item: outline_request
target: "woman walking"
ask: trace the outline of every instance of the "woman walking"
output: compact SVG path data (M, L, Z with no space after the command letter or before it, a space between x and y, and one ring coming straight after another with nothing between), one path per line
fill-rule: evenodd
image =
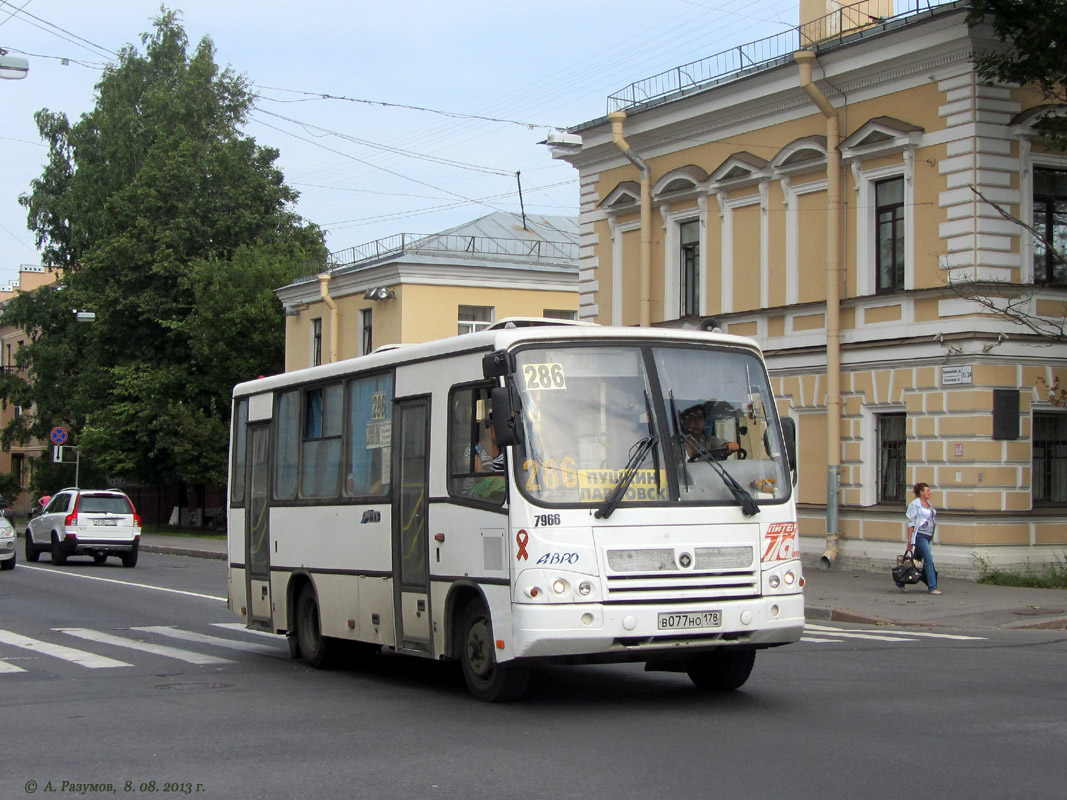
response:
M932 556L931 542L936 530L936 511L930 503L931 490L928 484L920 482L914 485L913 490L916 499L909 504L906 512L908 532L908 542L907 547L923 564L923 579L927 585L930 594L940 595L941 591L937 587L937 574Z

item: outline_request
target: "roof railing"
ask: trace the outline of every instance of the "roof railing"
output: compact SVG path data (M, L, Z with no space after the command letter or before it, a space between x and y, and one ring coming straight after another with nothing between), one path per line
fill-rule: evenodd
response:
M885 0L863 0L843 7L823 17L781 33L732 48L637 81L610 95L607 100L608 113L654 104L676 95L683 96L727 80L732 80L791 61L793 53L804 48L833 46L858 33L883 29L890 23L906 22L920 14L933 13L935 8L942 5L965 6L968 0L896 0L896 7L907 5L907 9L886 17L878 15L887 6Z

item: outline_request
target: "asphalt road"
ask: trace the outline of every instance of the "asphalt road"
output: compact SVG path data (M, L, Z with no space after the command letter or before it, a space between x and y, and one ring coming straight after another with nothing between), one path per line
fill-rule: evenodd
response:
M289 660L284 642L242 630L224 604L225 563L143 552L137 569L76 559L60 569L43 560L0 574L0 798L61 792L132 797L183 795L210 798L591 798L840 797L857 794L863 798L1060 796L1067 777L1062 743L1067 739L1067 635L1050 631L925 631L815 622L800 644L760 653L753 676L742 690L726 696L700 696L684 676L645 672L637 665L540 669L527 699L512 705L485 705L469 699L458 671L446 665L383 655L370 669L319 672ZM44 650L56 644L81 654Z

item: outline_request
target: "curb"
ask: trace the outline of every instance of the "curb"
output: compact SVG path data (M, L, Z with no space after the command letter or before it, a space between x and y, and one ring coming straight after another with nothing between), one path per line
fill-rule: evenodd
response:
M805 607L805 618L814 620L842 622L877 625L904 625L913 624L896 621L890 619L852 611L847 609L824 608L814 607Z
M161 545L150 545L142 544L138 547L140 551L153 553L184 556L196 558L219 560L226 560L226 553L213 551L189 549L177 546Z

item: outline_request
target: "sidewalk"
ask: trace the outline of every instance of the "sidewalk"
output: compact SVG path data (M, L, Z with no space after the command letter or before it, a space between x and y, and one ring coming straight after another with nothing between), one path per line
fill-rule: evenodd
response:
M1067 630L1067 591L1008 587L979 584L964 579L940 578L939 587L944 593L939 596L929 596L923 583L908 587L906 592L899 592L888 573L874 573L836 568L826 570L805 563L804 568L807 619L814 620L893 625L971 628L1037 628ZM226 540L221 537L146 535L141 540L141 551L226 560Z

